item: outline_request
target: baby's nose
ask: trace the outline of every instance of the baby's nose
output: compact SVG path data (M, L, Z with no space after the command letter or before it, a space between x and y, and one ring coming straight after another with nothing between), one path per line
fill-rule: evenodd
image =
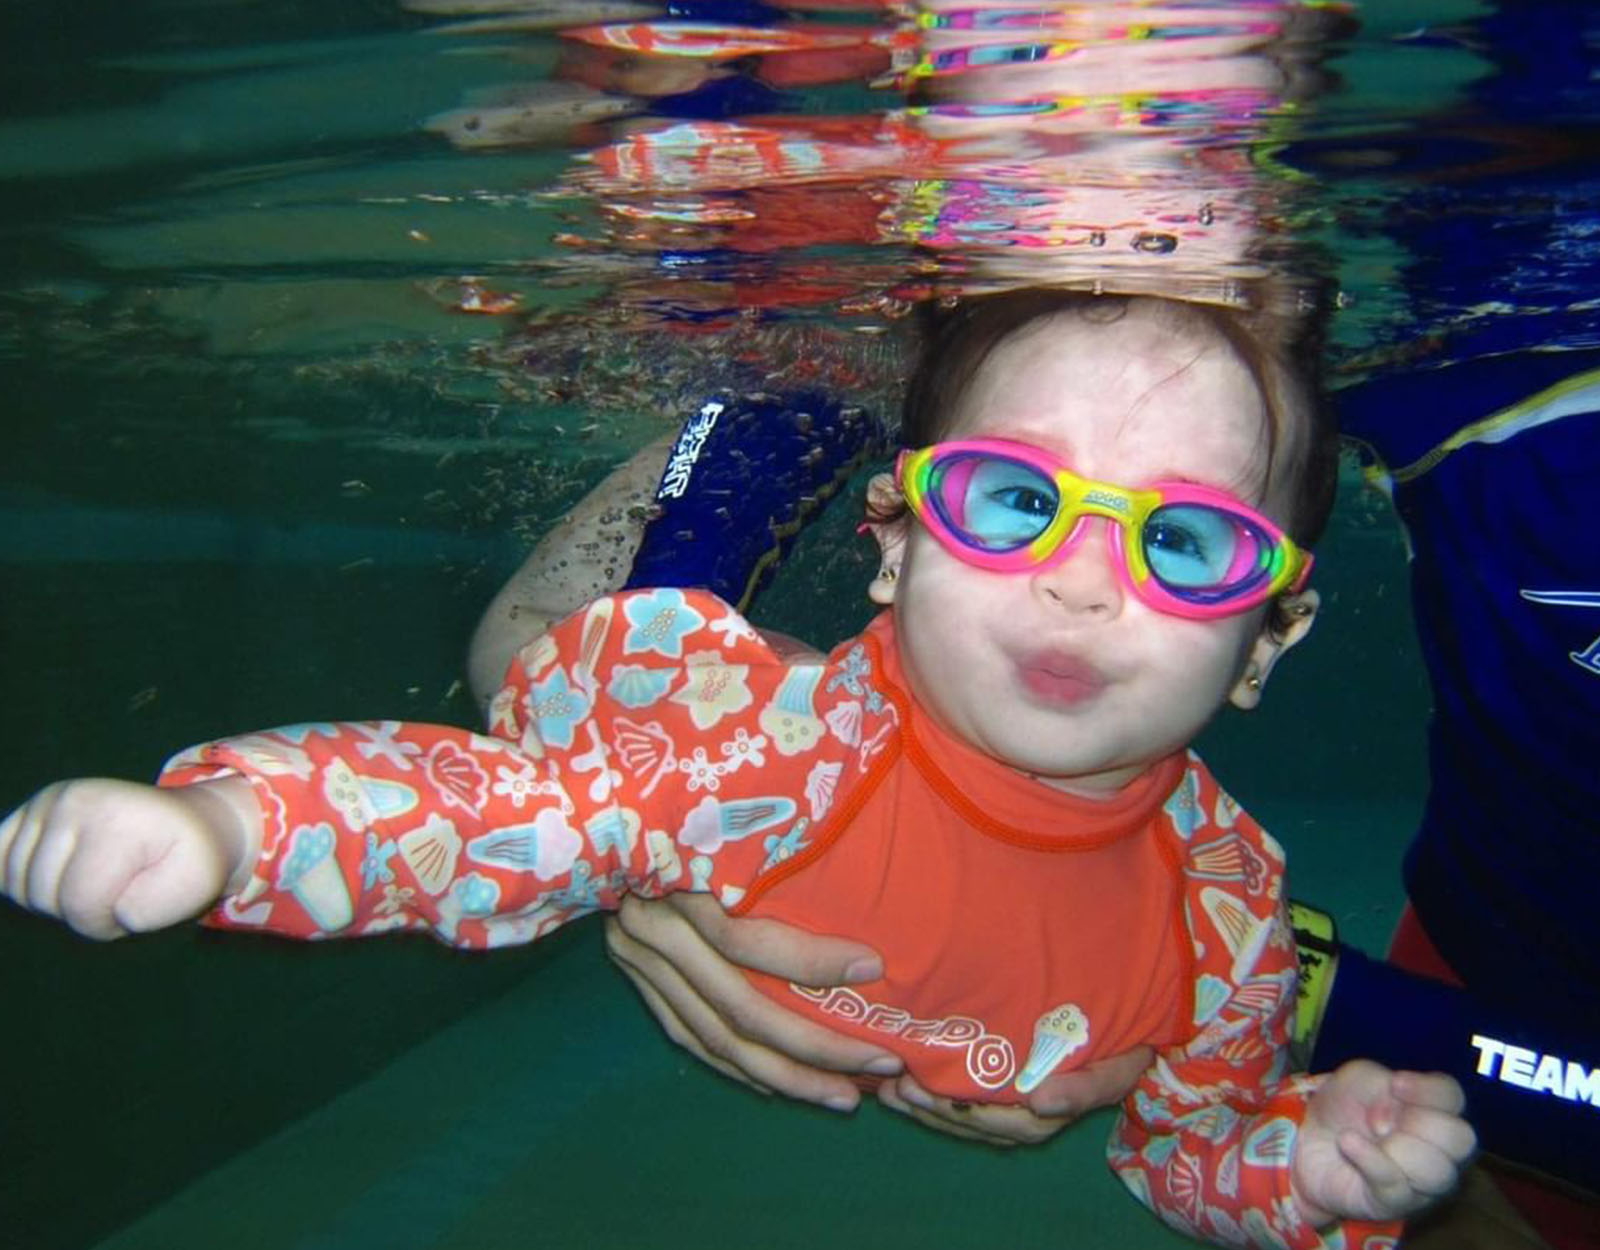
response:
M1112 619L1121 613L1125 592L1106 531L1111 522L1096 518L1081 523L1054 563L1033 574L1033 591L1050 607L1073 614Z

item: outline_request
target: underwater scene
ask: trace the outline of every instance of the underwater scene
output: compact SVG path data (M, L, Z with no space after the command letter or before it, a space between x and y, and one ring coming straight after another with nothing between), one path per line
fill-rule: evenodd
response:
M878 552L857 530L870 472L887 467L921 309L1028 284L1166 295L1282 319L1327 318L1324 379L1335 391L1376 375L1531 346L1600 347L1596 45L1571 38L1583 6L1462 0L1073 2L958 0L64 0L0 8L0 348L7 420L0 464L0 662L8 702L0 813L60 776L152 777L183 746L259 726L359 718L479 726L463 663L475 623L526 553L608 474L718 395L827 394L877 423L882 450L794 535L748 609L755 623L827 646L864 628ZM28 1250L498 1250L513 1247L1055 1246L1155 1250L1194 1244L1133 1203L1104 1161L1111 1112L1099 1111L1046 1145L1004 1152L932 1133L871 1103L847 1117L746 1090L675 1048L607 960L598 919L491 953L456 951L420 936L302 945L187 926L102 946L1 905L0 1242ZM1230 793L1287 848L1292 893L1332 914L1345 941L1379 955L1402 911L1401 861L1426 794L1429 691L1413 630L1403 529L1351 453L1316 561L1322 620L1252 713L1224 710L1197 746Z

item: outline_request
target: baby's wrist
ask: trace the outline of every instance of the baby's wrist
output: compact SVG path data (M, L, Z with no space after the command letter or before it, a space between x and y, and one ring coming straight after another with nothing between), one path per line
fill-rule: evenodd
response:
M1309 1200L1304 1196L1298 1175L1296 1160L1292 1159L1289 1171L1289 1187L1290 1197L1299 1215L1306 1225L1312 1228L1321 1228L1335 1221L1337 1217L1334 1213Z
M218 853L225 876L221 898L237 894L247 885L261 849L263 828L260 808L249 780L235 774L194 783L175 791L191 804Z

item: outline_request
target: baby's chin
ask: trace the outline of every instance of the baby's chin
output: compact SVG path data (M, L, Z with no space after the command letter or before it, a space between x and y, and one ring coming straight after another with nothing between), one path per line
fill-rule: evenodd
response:
M1065 793L1093 799L1109 799L1147 770L1151 765L1143 763L1097 770L1062 771L1021 769L1026 775L1042 784Z
M992 743L983 748L992 757L1030 778L1063 792L1098 798L1110 797L1155 764L1165 753L1149 759L1109 757L1102 752L1080 753L1064 750L1041 749L1037 740L1032 743Z

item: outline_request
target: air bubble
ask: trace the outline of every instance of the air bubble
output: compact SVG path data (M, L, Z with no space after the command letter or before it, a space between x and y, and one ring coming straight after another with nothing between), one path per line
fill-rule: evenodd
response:
M1178 248L1178 239L1172 234L1153 232L1142 232L1134 237L1131 244L1133 250L1148 254L1170 254Z

